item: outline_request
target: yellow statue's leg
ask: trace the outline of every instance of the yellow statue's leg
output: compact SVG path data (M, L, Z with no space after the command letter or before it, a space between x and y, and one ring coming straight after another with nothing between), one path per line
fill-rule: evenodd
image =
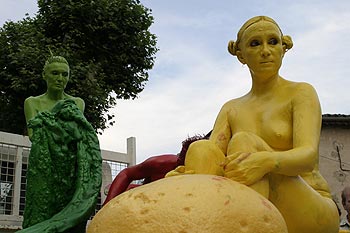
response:
M287 223L289 233L338 233L339 229L339 217L337 209L332 199L321 195L307 184L301 177L292 177L275 174L269 174L270 188L270 200L280 211Z
M223 176L224 174L223 166L222 165L225 160L225 156L219 148L214 143L209 140L200 140L191 144L187 152L185 162L186 169L190 170L194 170L196 174L203 174L218 175Z
M227 152L228 156L235 153L236 152L248 152L269 151L273 151L273 150L266 142L256 135L252 133L243 131L242 131L233 135L229 143ZM249 187L253 189L262 195L267 198L269 197L269 182L268 177L267 175L262 178L262 179L255 183L249 186Z
M269 196L269 181L266 175L262 179L257 182L253 184L248 186L254 190L259 193L266 198L270 197Z
M224 174L223 166L222 165L225 160L225 156L219 148L215 144L208 140L199 140L192 143L189 147L186 156L185 161L185 165L177 167L176 169L167 173L166 177L175 175L184 174L206 174L223 176Z

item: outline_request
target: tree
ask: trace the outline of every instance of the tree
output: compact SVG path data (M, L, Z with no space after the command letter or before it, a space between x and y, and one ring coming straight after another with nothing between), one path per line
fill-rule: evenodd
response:
M0 104L1 108L0 125L0 130L15 133L22 134L26 128L23 110L24 99L29 96L42 94L46 87L41 75L44 63L51 51L55 55L65 56L70 64L72 76L67 87L67 93L84 98L86 105L85 116L95 129L100 132L113 123L115 116L108 114L108 110L116 104L116 99L125 99L136 98L148 80L148 71L153 67L156 51L156 37L149 30L153 20L150 9L145 8L138 0L59 0L38 0L39 11L34 18L27 17L18 22L6 22L0 30Z

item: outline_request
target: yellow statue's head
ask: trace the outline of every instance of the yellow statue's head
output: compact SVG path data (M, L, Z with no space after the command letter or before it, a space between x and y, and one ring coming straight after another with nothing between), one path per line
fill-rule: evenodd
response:
M244 23L240 29L237 34L237 40L235 41L231 40L228 44L228 50L232 55L237 56L237 51L241 50L240 49L240 45L242 41L242 37L244 33L248 28L257 23L261 21L265 21L270 22L277 26L281 34L281 39L286 51L293 47L293 43L291 37L287 35L283 35L282 31L277 23L271 18L267 16L256 16L252 18L251 18Z

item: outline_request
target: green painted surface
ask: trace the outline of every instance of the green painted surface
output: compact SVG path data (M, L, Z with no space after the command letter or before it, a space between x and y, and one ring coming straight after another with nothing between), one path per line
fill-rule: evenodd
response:
M27 175L27 182L26 203L23 226L25 229L18 232L22 233L37 232L75 232L73 233L85 232L85 224L87 220L93 212L95 207L101 184L101 165L102 161L100 151L98 139L94 130L72 99L68 99L58 102L52 110L40 112L36 117L29 121L28 125L33 131L32 144Z

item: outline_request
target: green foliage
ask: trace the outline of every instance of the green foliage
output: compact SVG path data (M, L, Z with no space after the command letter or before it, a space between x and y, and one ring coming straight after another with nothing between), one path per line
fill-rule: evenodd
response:
M72 75L68 84L66 93L83 98L86 104L85 116L95 129L100 131L114 123L114 116L107 114L108 110L116 104L116 100L134 98L143 90L145 84L148 80L148 71L153 67L156 51L156 37L149 30L153 20L150 9L145 8L138 0L59 0L38 0L39 11L34 18L26 18L18 22L7 22L0 30L0 89L1 93L0 100L1 111L0 122L0 130L22 134L26 128L23 110L24 99L29 96L42 94L46 89L41 73L45 61L49 54L49 49L56 55L65 56L70 65Z

